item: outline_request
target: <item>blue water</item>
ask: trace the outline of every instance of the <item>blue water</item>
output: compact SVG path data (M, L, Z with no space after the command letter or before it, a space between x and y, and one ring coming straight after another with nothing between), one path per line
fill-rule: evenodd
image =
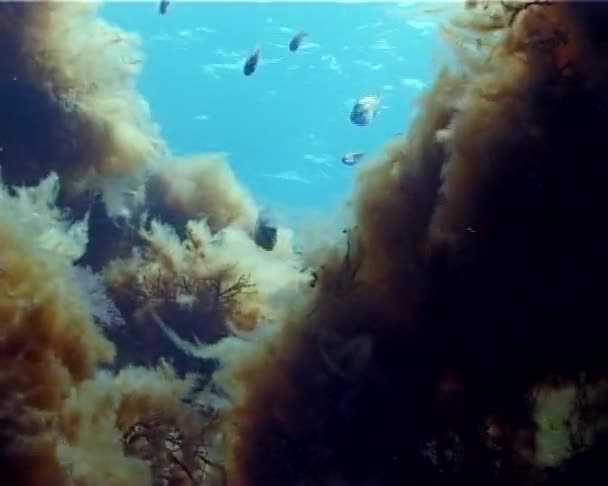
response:
M167 15L159 16L157 3L105 3L101 13L108 20L143 36L145 63L138 87L150 104L154 118L161 126L163 135L175 153L226 152L237 176L259 201L283 207L312 207L323 210L334 207L351 191L356 169L342 164L339 159L347 151L362 151L372 157L396 133L405 131L414 109L413 102L420 90L431 78L432 24L406 19L398 4L274 3L221 3L173 2ZM383 95L382 109L368 127L356 127L349 120L349 113L356 98L372 94ZM244 60L257 45L262 46L262 56L256 72L248 78L241 73ZM305 30L310 34L296 53L289 52L287 44L298 30Z

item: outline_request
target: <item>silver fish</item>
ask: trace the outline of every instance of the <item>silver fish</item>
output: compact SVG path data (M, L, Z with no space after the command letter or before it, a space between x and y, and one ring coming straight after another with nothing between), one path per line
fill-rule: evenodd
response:
M359 126L366 126L374 119L380 107L381 99L376 96L365 96L357 101L354 105L350 115L351 122Z
M346 165L352 166L357 164L357 163L361 161L365 154L362 152L350 152L345 154L344 154L341 159L342 163Z

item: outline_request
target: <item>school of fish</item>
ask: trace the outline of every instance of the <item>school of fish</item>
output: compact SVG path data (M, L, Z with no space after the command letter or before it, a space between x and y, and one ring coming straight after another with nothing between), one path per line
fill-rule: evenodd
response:
M363 127L369 125L376 116L381 106L381 97L373 95L369 95L362 97L355 102L350 113L350 120L353 124ZM245 60L242 71L245 76L250 76L255 73L261 57L261 46L257 46L249 55ZM351 166L358 164L364 157L366 153L360 152L348 152L341 157L341 161L344 165ZM300 31L293 36L288 45L290 51L294 53L299 49L305 39L309 34L305 31ZM161 0L159 6L159 14L164 15L168 12L170 0Z

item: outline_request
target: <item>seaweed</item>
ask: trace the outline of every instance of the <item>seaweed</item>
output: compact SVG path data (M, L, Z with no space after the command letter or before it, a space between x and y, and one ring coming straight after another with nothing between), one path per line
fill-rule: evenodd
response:
M206 436L214 424L210 422L206 427L200 430L183 430L166 417L157 415L133 424L122 434L122 441L125 454L143 459L150 463L153 474L154 484L163 485L168 481L183 480L178 484L186 484L190 486L204 486L210 484L226 485L226 472L224 466L208 458L208 448Z

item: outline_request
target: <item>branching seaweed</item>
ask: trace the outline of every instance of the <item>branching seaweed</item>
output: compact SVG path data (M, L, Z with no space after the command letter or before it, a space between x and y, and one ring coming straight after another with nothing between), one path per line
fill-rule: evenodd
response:
M329 293L333 296L339 299L349 294L356 283L356 277L359 270L361 258L353 249L353 238L355 235L356 227L342 231L346 236L346 251L338 270L335 275L331 280ZM315 286L319 278L318 272L312 272L312 279L311 286ZM311 315L315 310L314 308Z
M551 0L528 0L523 2L516 0L501 0L500 3L506 12L510 13L510 18L508 22L509 27L513 25L518 15L523 11L533 6L545 6L552 5L554 2Z
M146 461L150 464L155 484L165 484L169 482L182 481L177 484L187 484L191 486L204 486L210 483L212 477L215 483L226 484L226 472L224 466L209 459L205 436L206 427L198 431L183 431L169 420L158 416L154 416L147 420L138 422L129 427L123 434L122 443L126 454L134 456Z
M241 275L234 284L222 290L221 287L222 281L216 279L212 281L217 282L218 301L224 306L233 304L238 294L250 294L255 292L255 284L251 283L251 275Z
M228 309L234 305L239 295L256 293L255 285L251 280L251 275L240 275L235 282L226 287L223 286L231 269L229 268L220 274L212 277L200 278L187 274L180 275L160 270L142 277L139 300L147 302L157 299L161 301L180 302L180 296L190 296L193 302L197 302L208 311L212 313Z

